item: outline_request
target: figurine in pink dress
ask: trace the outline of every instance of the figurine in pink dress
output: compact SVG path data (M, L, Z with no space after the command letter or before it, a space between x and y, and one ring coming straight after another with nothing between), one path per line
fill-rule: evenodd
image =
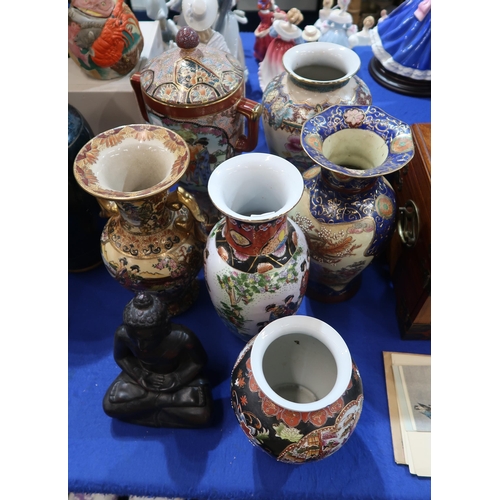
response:
M254 32L256 38L254 46L254 56L258 63L259 62L263 61L268 47L272 40L272 38L269 34L272 24L275 18L284 18L286 13L280 9L275 3L274 0L258 0L258 15L260 19L260 23Z
M272 40L268 47L265 58L259 65L259 69L258 74L260 87L263 92L271 80L282 73L285 69L282 62L283 56L287 50L296 45L305 42L302 36L302 30L296 25L303 21L303 15L299 9L293 8L288 11L285 19L278 19L274 21L270 30L270 34Z

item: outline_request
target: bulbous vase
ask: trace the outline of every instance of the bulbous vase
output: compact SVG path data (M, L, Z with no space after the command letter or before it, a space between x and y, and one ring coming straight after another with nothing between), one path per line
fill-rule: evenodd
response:
M213 304L219 316L230 331L247 342L266 325L277 318L295 314L301 303L306 289L309 272L309 255L305 236L297 224L287 217L287 213L301 198L304 186L300 173L290 162L269 154L259 153L250 153L224 161L212 174L208 183L208 192L215 207L223 214L223 218L213 227L208 238L204 255L205 281Z
M124 0L71 0L68 12L68 53L75 63L90 77L105 80L123 77L133 70L138 65L144 44L144 39L137 18Z
M241 428L251 443L281 462L297 464L319 460L328 457L344 446L352 434L359 420L364 400L362 382L358 369L351 357L348 347L338 332L326 323L313 317L297 315L279 319L268 325L245 346L237 359L231 374L231 404Z
M79 151L94 135L89 124L80 112L68 103L68 268L70 272L81 272L92 269L102 263L99 241L104 224L104 220L100 215L100 208L95 198L79 187L73 174L74 161Z
M359 56L351 49L334 43L322 42L298 44L288 50L283 56L283 64L285 71L271 80L263 93L262 102L262 121L269 152L289 160L302 172L314 164L301 146L300 137L303 124L319 112L333 105L370 105L372 101L371 93L364 81L357 76L361 63Z
M375 106L332 106L304 123L301 139L304 149L316 165L303 174L305 189L301 200L289 215L303 230L306 235L311 254L311 273L307 293L309 297L324 302L335 302L349 299L358 291L361 281L361 273L385 247L395 227L396 205L394 190L384 176L394 172L405 166L413 158L414 146L410 127Z
M98 200L108 220L101 235L101 255L108 272L124 287L134 292L145 291L153 292L166 302L171 316L187 310L196 299L199 288L196 278L203 264L203 252L206 236L201 227L204 219L194 200L179 188L170 190L184 173L189 163L189 151L186 143L179 135L163 127L152 125L133 124L108 130L96 136L81 149L74 163L74 174L80 186Z

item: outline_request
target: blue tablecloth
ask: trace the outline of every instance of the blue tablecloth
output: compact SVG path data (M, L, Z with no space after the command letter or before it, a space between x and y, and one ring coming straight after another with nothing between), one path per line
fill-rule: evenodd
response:
M401 341L395 311L395 297L386 262L381 258L376 260L364 271L362 285L356 296L346 303L328 305L305 299L297 314L311 315L329 323L343 336L360 371L364 386L365 402L358 426L347 444L331 457L315 463L296 465L281 464L251 445L240 429L230 405L229 374L244 343L226 329L213 308L200 273L200 297L190 310L174 319L194 330L203 344L209 357L207 369L215 402L215 422L211 428L194 430L158 429L137 426L110 419L102 411L102 399L109 385L120 371L112 356L114 331L120 325L123 308L133 295L112 279L102 265L92 271L69 275L69 302L68 487L72 492L94 492L207 499L321 499L325 498L418 500L430 498L430 479L413 476L407 466L395 464L391 438L382 351L392 351L430 354L430 341ZM381 87L369 75L368 64L372 54L370 47L355 48L363 63L358 74L371 90L374 104L409 124L431 122L430 99L403 96ZM241 33L250 75L246 96L259 102L262 96L257 79L257 64L253 58L253 34ZM256 151L268 152L262 130Z

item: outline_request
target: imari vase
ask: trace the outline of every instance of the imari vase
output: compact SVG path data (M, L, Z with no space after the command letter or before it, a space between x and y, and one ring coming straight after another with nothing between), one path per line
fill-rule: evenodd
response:
M287 213L301 198L303 190L303 180L297 169L289 162L273 155L261 153L250 153L224 161L211 175L208 185L208 192L214 205L224 216L212 229L208 238L204 255L205 281L213 304L219 316L230 331L246 342L268 324L278 318L295 314L301 304L307 285L309 270L309 255L305 237L299 226L287 217Z
M394 190L384 176L404 167L413 157L414 146L409 126L374 106L332 106L304 123L301 136L303 148L316 165L304 173L305 190L300 202L290 211L290 216L303 230L306 235L311 255L311 273L307 293L309 297L324 302L334 302L350 299L360 287L361 273L384 248L395 228L396 204Z
M286 158L296 166L302 173L314 164L301 146L300 137L303 123L315 115L333 105L370 105L372 101L371 93L364 81L357 76L361 63L359 56L351 49L337 44L325 42L303 43L291 48L283 55L283 65L286 70L270 81L263 93L262 102L262 120L267 145L270 153Z
M235 363L231 376L231 404L241 428L251 443L281 462L297 464L319 460L328 457L344 446L352 434L360 417L364 399L361 377L347 346L338 332L326 323L313 317L297 315L279 319L268 325L245 346Z
M133 292L148 291L156 294L167 303L171 316L187 310L196 299L199 288L196 278L203 265L203 250L206 238L201 225L204 219L194 200L180 189L169 190L184 173L189 163L189 150L184 140L177 134L163 127L152 125L133 124L108 130L96 136L81 149L74 162L74 174L80 186L95 197L101 206L105 215L109 217L101 236L101 255L107 270L122 285Z

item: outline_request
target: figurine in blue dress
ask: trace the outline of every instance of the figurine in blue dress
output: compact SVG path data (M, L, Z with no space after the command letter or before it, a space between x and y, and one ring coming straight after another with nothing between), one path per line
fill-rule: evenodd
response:
M373 28L371 34L372 49L375 56L385 69L398 75L416 80L431 81L431 0L406 0Z
M351 0L338 0L338 5L333 9L331 11L326 21L323 22L322 34L318 41L323 42L335 43L346 47L350 47L349 40L349 36L357 32L357 26L353 22L352 16L347 11L350 1Z

